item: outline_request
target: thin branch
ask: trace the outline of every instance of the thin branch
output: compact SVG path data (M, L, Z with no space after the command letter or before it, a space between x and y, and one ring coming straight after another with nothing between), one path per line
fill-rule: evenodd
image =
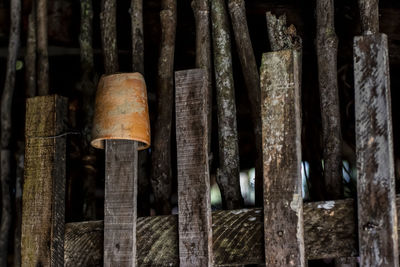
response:
M143 28L143 0L131 0L131 5L130 12L131 16L132 36L132 60L133 72L139 72L144 76L144 51Z
M48 38L47 27L48 29L47 21L48 23L47 14L47 0L37 0L37 8L36 12L37 16L36 18L37 30L37 45L38 67L38 94L42 96L49 94L49 73L48 50Z
M176 30L177 16L176 10L177 6L176 0L162 0L162 9L160 13L162 34L161 43L161 49L158 66L158 76L157 80L158 86L158 104L157 117L154 129L154 137L152 159L152 167L151 182L155 198L157 214L170 214L171 210L170 200L172 184L171 159L171 129L173 109L173 99L174 91L173 74Z
M116 20L116 0L102 0L101 4L100 23L102 39L102 44L104 60L104 66L106 74L111 74L117 72L119 68L118 59L117 37Z
M15 87L16 65L18 51L20 44L21 5L21 0L11 0L11 19L9 45L8 47L9 51L7 62L7 68L5 82L1 100L1 178L2 212L0 230L0 266L7 266L8 244L12 216L11 211L10 183L11 181L10 175L11 167L11 157L10 144L12 132L12 119L11 115L12 109L12 101Z
M34 0L32 2L32 9L28 19L28 23L27 42L26 46L25 65L26 70L25 74L26 88L26 97L34 97L36 94L36 51L37 47L36 42L37 42L36 33L36 1Z

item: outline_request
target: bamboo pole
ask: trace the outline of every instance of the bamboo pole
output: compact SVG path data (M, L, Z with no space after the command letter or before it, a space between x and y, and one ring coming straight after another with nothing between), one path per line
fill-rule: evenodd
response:
M162 9L160 13L162 34L161 43L161 49L158 66L157 89L158 98L157 109L157 116L154 128L154 137L152 159L152 169L151 182L155 199L157 214L170 214L171 210L171 206L170 201L172 186L171 155L171 131L172 123L174 86L173 77L176 27L177 19L177 5L176 0L162 0Z
M11 149L10 145L12 132L12 101L15 88L16 66L17 57L20 44L21 5L21 0L11 0L11 16L10 34L8 50L7 67L4 87L1 100L1 172L0 176L2 201L0 232L0 266L7 266L8 244L12 217L11 212L11 198L10 194L11 172Z
M229 209L237 209L243 206L243 200L240 189L240 176L239 153L236 114L235 93L232 64L231 48L229 28L227 11L223 0L211 0L212 37L213 41L214 61L217 98L218 116L219 154L220 163L217 172L217 181L221 192L223 207Z

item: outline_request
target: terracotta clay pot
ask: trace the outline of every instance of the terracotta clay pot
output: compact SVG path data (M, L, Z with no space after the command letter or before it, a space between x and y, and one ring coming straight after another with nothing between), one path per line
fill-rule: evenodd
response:
M123 73L121 74L105 75L101 77L96 95L95 108L91 145L97 148L104 149L104 140L109 139L135 140L139 142L138 149L141 150L148 148L150 145L150 128L147 98L146 85L143 76L139 73Z

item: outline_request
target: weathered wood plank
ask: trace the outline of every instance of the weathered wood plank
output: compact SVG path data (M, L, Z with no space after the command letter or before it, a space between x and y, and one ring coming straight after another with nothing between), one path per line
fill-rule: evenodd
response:
M262 138L263 144L264 183L264 225L265 247L265 258L267 266L305 266L303 224L303 204L301 190L301 118L300 95L300 66L299 53L294 50L284 50L263 54L261 69Z
M352 199L336 201L305 203L303 208L304 214L305 250L307 259L330 258L353 256L357 256L356 227L354 212L354 203ZM264 264L263 209L243 209L228 211L218 211L212 213L213 231L213 261L215 266L239 265L244 264ZM177 216L172 215L168 216L155 216L138 218L137 225L137 266L175 266L179 265L178 243ZM65 258L66 266L96 266L101 265L102 245L103 227L101 221L66 224Z
M106 161L105 170L106 175L105 180L104 220L104 266L135 266L136 260L136 244L137 194L137 165L138 155L137 150L138 142L129 140L107 140L105 143Z
M182 71L175 72L176 90L176 127L178 182L179 234L179 250L180 266L212 266L212 238L211 219L210 184L208 158L207 95L208 86L206 77L207 73L202 69L196 69L192 70Z
M398 235L396 230L397 220L395 198L393 144L391 110L388 49L387 36L383 34L373 34L354 38L355 115L356 121L356 136L358 211L358 222L361 266L398 266Z
M63 266L64 254L64 225L66 168L65 163L66 148L65 123L67 112L67 99L56 95L31 98L27 100L26 115L25 180L23 194L23 203L21 248L22 266Z

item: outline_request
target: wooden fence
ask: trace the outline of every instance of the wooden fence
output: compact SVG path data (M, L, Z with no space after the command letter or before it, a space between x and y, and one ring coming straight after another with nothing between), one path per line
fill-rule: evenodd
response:
M23 195L22 262L23 266L154 266L219 266L253 264L265 264L269 266L306 266L306 259L315 259L360 256L362 266L398 266L398 226L394 179L393 139L392 135L387 37L371 29L365 29L365 35L354 40L354 60L358 196L356 201L349 199L303 204L301 189L301 56L298 51L289 49L264 54L260 72L263 166L263 208L211 212L208 149L207 91L209 86L206 71L202 69L180 71L175 73L176 138L178 159L178 215L144 217L136 219L136 201L137 180L135 166L137 159L135 145L127 146L122 142L110 142L106 157L106 176L117 182L105 186L115 193L105 195L105 220L64 224L64 205L66 170L66 132L64 123L67 115L67 99L57 96L47 96L32 98L27 101L25 182Z

